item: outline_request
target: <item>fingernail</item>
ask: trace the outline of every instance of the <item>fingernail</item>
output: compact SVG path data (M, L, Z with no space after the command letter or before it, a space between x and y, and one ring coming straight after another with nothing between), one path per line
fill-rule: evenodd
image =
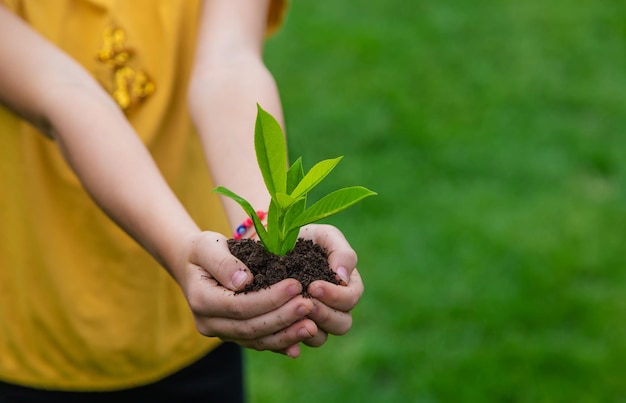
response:
M247 273L243 270L237 270L233 275L231 281L232 279L233 286L237 288L238 289L242 287L245 283L246 282L248 277Z
M347 269L343 267L338 267L337 270L337 275L343 283L344 282L346 286L349 282L349 278Z
M324 291L322 287L315 287L315 288L311 290L311 295L315 298L319 299L323 297L324 295Z
M310 312L310 310L304 306L302 305L300 305L297 309L297 314L301 317L303 317L309 314Z
M300 294L302 290L300 285L296 284L292 284L294 285L289 286L287 291L290 297L293 297Z
M300 328L297 333L300 338L309 338L313 336L308 332L308 331L306 328Z

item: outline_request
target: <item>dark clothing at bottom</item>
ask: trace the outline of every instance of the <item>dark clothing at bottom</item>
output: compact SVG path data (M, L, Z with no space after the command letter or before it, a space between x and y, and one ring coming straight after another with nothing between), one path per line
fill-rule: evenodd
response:
M105 402L180 402L241 403L245 401L243 374L243 359L241 347L232 343L224 343L201 359L185 368L165 378L154 383L134 388L107 392L73 392L36 389L0 382L0 403L50 403L61 402L65 403L84 402L94 403Z

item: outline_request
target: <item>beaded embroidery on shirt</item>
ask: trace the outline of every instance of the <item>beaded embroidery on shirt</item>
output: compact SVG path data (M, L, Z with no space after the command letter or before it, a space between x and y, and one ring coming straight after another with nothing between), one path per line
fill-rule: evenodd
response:
M126 34L124 30L114 27L107 27L103 33L103 41L102 46L97 55L97 59L102 63L111 71L112 81L111 95L115 101L126 114L134 108L143 102L155 92L156 86L145 72L130 66L134 54L134 50L126 46Z

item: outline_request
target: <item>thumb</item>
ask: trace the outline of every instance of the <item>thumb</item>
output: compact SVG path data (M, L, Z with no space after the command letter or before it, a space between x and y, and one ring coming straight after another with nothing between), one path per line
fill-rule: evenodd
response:
M328 255L328 262L330 267L339 277L345 285L349 283L351 274L356 266L358 258L356 253L352 248L341 231L333 226L322 224L314 224L304 227L300 235L304 238L311 239L325 249Z
M220 285L233 291L239 291L249 282L253 280L253 275L243 262L230 253L226 237L218 233L212 232L204 232L196 240L190 257L191 263L199 266L218 282Z

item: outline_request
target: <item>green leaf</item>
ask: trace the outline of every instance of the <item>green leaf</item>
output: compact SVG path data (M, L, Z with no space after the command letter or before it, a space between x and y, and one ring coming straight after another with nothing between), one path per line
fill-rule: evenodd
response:
M306 206L306 202L305 197L292 206L286 213L284 219L285 227L289 228L292 222L305 211ZM294 248L298 238L299 232L299 226L288 231L284 237L283 244L281 250L281 254L284 254L290 251Z
M267 219L267 232L271 242L272 248L265 247L270 252L276 254L280 254L280 233L279 224L278 220L280 219L280 210L275 201L271 200L268 210Z
M318 184L330 173L343 157L337 157L339 158L324 160L314 165L299 183L290 195L296 199L307 193Z
M301 156L290 167L287 173L287 192L290 193L297 187L304 177L304 171ZM288 207L284 215L283 220L284 226L287 226L305 210L306 202L306 195L303 195L301 198L297 199L295 203ZM294 248L298 238L299 233L298 229L285 233L280 252L281 255L286 254Z
M300 216L295 219L288 229L288 232L295 229L320 220L337 213L351 206L366 197L376 195L376 193L366 188L359 186L354 186L338 190L329 194L318 201L305 210Z
M302 197L298 199L294 198L291 196L285 193L277 193L276 195L276 199L278 203L282 210L286 210L288 209L295 203L302 199Z
M299 233L298 229L293 230L287 234L282 244L280 251L280 255L283 256L292 250L293 250L297 241Z
M258 217L255 210L249 202L243 198L226 188L219 186L213 190L213 192L230 198L237 202L243 208L246 213L253 221L254 226L259 238L265 247L270 251L279 249L277 245L275 245L261 221Z
M257 104L258 112L255 127L255 131L254 142L258 164L268 191L274 201L277 193L286 193L287 163L287 156L286 141L282 130L279 124L274 117L264 110Z
M304 176L304 172L302 162L302 157L300 157L292 164L287 173L287 186L286 193L291 194L303 178Z

